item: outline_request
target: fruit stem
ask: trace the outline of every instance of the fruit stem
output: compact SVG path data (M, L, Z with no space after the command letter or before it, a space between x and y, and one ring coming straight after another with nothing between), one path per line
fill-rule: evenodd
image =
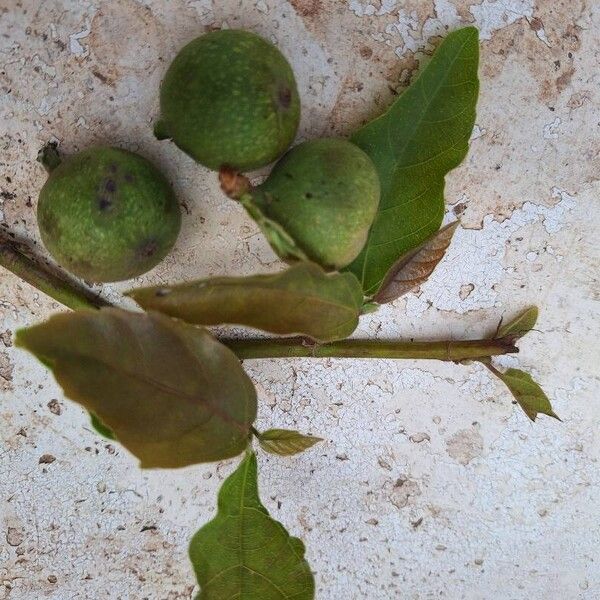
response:
M50 142L43 146L38 153L37 159L45 168L48 173L50 173L62 163L61 159L55 142Z
M357 339L345 340L324 344L308 344L304 338L276 338L236 339L220 338L221 342L229 347L241 360L251 359L303 357L312 358L368 358L391 359L429 359L456 362L471 360L518 352L518 348L511 341L504 338L457 341L452 340L419 342L392 340L363 340Z
M344 340L326 344L313 343L304 338L271 338L241 339L221 338L221 342L228 346L241 359L284 358L297 357L322 358L429 359L458 362L468 360L479 360L484 362L487 357L518 352L511 338L486 339L459 341L452 340L419 342L395 340ZM36 258L32 258L26 246L0 232L0 264L28 283L67 307L74 310L99 308L112 305L88 289L56 272L47 264Z
M74 310L85 309L96 309L110 304L90 290L69 279L65 275L54 270L47 264L43 264L39 258L35 257L29 247L25 244L9 238L6 233L0 231L0 265L4 267L23 280L65 306Z
M248 178L234 169L226 166L222 166L219 172L219 179L222 191L231 199L239 200L251 191L252 186Z

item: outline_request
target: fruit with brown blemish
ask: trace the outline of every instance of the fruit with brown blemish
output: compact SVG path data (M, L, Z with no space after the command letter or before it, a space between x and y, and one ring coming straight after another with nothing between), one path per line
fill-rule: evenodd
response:
M155 128L155 135L160 139L170 138L179 147L198 162L214 170L227 166L242 171L252 170L269 164L283 154L295 137L300 117L300 103L293 71L282 53L270 42L251 32L239 30L223 30L208 33L192 41L182 49L172 62L162 83L160 97L161 117Z
M48 145L40 152L40 160L49 171L49 176L40 193L37 211L38 223L43 243L54 259L64 268L76 275L90 281L101 282L125 280L143 274L158 264L172 248L179 232L181 218L177 200L168 181L154 165L139 155L122 149L107 147L93 147L61 161L54 146Z

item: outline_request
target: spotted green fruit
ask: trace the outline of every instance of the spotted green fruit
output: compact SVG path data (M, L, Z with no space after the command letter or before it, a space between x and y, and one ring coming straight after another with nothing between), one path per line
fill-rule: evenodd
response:
M300 104L294 76L289 63L273 44L251 32L239 30L223 30L208 33L192 41L181 50L170 66L162 83L160 96L161 118L154 130L158 138L170 138L184 151L200 163L215 170L227 165L242 172L266 166L283 154L295 137L300 115Z
M51 148L47 148L40 159L51 172L40 193L37 212L39 227L43 243L56 261L67 270L89 281L98 282L125 280L142 274L157 265L173 247L180 228L181 218L177 200L168 182L157 168L141 156L125 150L107 147L93 147L61 162Z
M346 140L333 138L306 141L292 149L276 164L267 180L252 192L253 200L263 216L279 225L307 258L329 269L340 269L349 264L362 250L378 208L380 193L380 183L375 167L370 158L358 147Z

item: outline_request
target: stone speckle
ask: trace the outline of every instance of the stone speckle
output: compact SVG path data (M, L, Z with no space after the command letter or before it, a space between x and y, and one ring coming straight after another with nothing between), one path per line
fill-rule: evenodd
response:
M10 355L6 352L0 352L0 390L4 391L8 391L12 389L12 383L14 366L10 359Z
M483 450L483 439L477 428L469 428L458 431L454 434L446 441L447 451L450 456L461 464L466 466L475 458L481 455Z
M596 49L600 7L594 0L559 3L546 0L296 0L169 0L18 1L19 7L0 17L0 119L3 125L1 221L17 233L39 240L31 206L47 176L34 159L41 145L54 138L66 154L99 142L139 151L161 165L188 209L175 255L138 280L100 288L111 300L133 285L161 285L207 275L242 275L281 268L263 238L238 205L222 196L215 175L194 164L171 144L159 144L152 135L160 80L177 50L205 28L247 27L276 41L293 64L304 104L300 138L348 134L360 123L383 110L414 75L444 32L469 23L481 27L481 92L476 127L467 161L447 178L448 211L460 214L462 224L444 261L421 289L363 319L357 337L472 338L492 332L501 316L509 317L533 302L541 306L537 329L521 341L521 353L502 365L526 368L543 386L564 422L541 418L532 426L485 368L432 362L271 360L244 362L260 393L259 428L288 427L326 437L328 446L287 460L259 455L262 495L270 513L306 542L308 560L316 573L319 600L413 598L598 599L600 575L595 558L600 537L598 329L598 135L596 108L600 103ZM235 466L235 460L176 471L141 471L127 452L92 433L86 412L68 401L43 367L10 343L12 331L48 317L59 305L0 269L0 332L0 347L10 360L10 390L0 376L2 443L0 454L0 597L14 600L80 598L156 598L190 600L198 592L186 549L193 532L214 515L218 487ZM64 406L60 419L46 407L52 397ZM9 527L25 537L17 547L7 541ZM44 452L60 458L51 465L35 463ZM416 445L408 437L426 431L431 440ZM300 7L320 6L313 16L303 15ZM151 522L158 530L140 532Z
M38 463L41 464L51 464L55 462L56 460L55 456L54 456L50 454L44 454L39 458Z
M9 546L16 547L21 545L24 540L24 536L23 531L15 527L8 527L6 534L6 541Z

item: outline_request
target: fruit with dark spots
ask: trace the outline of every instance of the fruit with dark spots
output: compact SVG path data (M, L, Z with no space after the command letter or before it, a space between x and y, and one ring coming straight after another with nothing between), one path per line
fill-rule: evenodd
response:
M142 243L138 251L141 257L147 258L152 257L159 248L159 244L158 240L154 239L149 239Z
M124 280L140 275L157 265L172 248L179 232L181 219L177 200L168 182L156 167L141 156L121 149L106 147L95 147L68 158L58 164L53 164L49 177L40 194L38 205L38 222L43 242L54 259L67 270L87 280L97 282Z
M162 84L160 96L161 118L154 131L160 139L171 138L181 149L203 165L216 170L224 165L240 171L252 170L267 165L283 154L295 137L300 117L300 104L295 79L290 65L278 49L268 41L251 32L238 30L223 30L208 33L192 41L180 51L169 68Z
M109 198L104 196L100 196L98 199L98 205L100 210L104 212L109 210L112 206L112 200Z
M287 109L289 108L292 102L292 90L286 86L279 89L279 102L282 108Z
M378 208L380 193L380 184L376 169L371 160L361 149L344 139L327 138L305 142L292 149L276 164L267 180L261 185L251 191L253 201L263 215L280 225L291 237L308 258L329 269L340 269L349 264L362 250Z

